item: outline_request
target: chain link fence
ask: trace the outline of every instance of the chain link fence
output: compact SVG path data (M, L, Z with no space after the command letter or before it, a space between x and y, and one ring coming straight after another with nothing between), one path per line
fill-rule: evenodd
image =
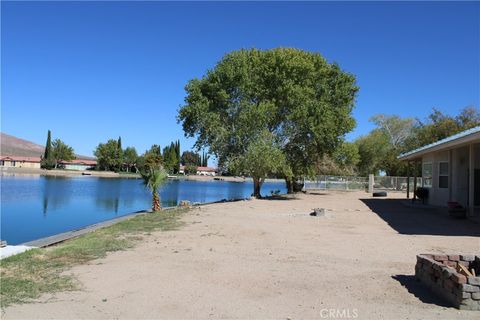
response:
M315 180L304 180L304 190L308 191L309 190L365 190L368 185L368 177L344 176L332 176L325 175L321 176L317 176Z
M374 190L396 191L400 191L407 192L407 177L385 176L374 176ZM411 193L414 189L414 178L410 176L410 182L409 187ZM420 187L422 184L422 178L417 176L417 187Z
M312 180L308 179L304 180L304 191L315 190L368 190L369 177L347 176L337 176L321 175ZM397 191L406 192L407 188L407 177L383 176L375 176L374 179L373 186L374 190L391 191ZM409 188L412 193L414 189L414 178L411 176ZM418 177L417 180L417 187L421 186L422 178Z

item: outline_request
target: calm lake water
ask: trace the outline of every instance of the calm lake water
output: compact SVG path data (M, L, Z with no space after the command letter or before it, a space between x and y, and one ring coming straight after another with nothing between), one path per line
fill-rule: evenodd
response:
M130 214L136 211L147 209L151 207L151 195L143 186L140 179L112 179L83 176L75 177L23 176L1 176L1 233L0 238L11 244L18 244L87 226L95 223ZM254 189L251 182L240 183L221 181L196 181L170 180L162 189L160 193L163 206L175 206L182 200L205 203L225 199L236 199L249 197ZM278 190L282 193L286 192L284 182L272 182L262 185L262 195L269 195L271 190Z

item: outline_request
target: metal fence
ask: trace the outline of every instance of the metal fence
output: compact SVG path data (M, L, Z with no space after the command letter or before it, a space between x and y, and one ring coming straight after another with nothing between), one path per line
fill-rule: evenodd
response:
M381 190L400 191L407 192L407 177L385 176L374 176L374 190ZM414 178L410 176L410 181L409 188L412 193L414 189ZM422 178L417 176L417 187L421 186L422 182Z
M304 180L304 191L313 190L368 190L369 179L368 177L348 176L333 176L323 175L321 176L317 176L316 179L310 180ZM407 177L383 176L375 176L373 183L373 190L398 191L407 192ZM414 189L414 178L411 176L409 188L412 193ZM422 178L418 177L417 180L417 187L421 186Z
M317 176L315 180L304 180L304 190L365 190L368 185L368 177L344 176L330 176L325 175L321 176Z

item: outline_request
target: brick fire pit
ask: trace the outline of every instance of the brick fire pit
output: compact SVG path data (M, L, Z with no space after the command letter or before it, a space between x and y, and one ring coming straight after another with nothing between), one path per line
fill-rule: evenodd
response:
M444 255L422 254L417 256L417 262L415 268L415 277L420 281L426 285L433 291L457 308L468 310L480 310L480 256L470 255ZM469 277L457 272L456 269L458 264L461 264L469 270L474 269L477 276Z

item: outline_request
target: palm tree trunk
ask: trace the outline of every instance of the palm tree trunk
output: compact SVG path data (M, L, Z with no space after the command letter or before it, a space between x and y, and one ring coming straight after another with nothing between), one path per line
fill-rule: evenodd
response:
M160 198L157 192L155 192L153 193L152 202L152 209L155 213L156 212L161 210L160 199Z

